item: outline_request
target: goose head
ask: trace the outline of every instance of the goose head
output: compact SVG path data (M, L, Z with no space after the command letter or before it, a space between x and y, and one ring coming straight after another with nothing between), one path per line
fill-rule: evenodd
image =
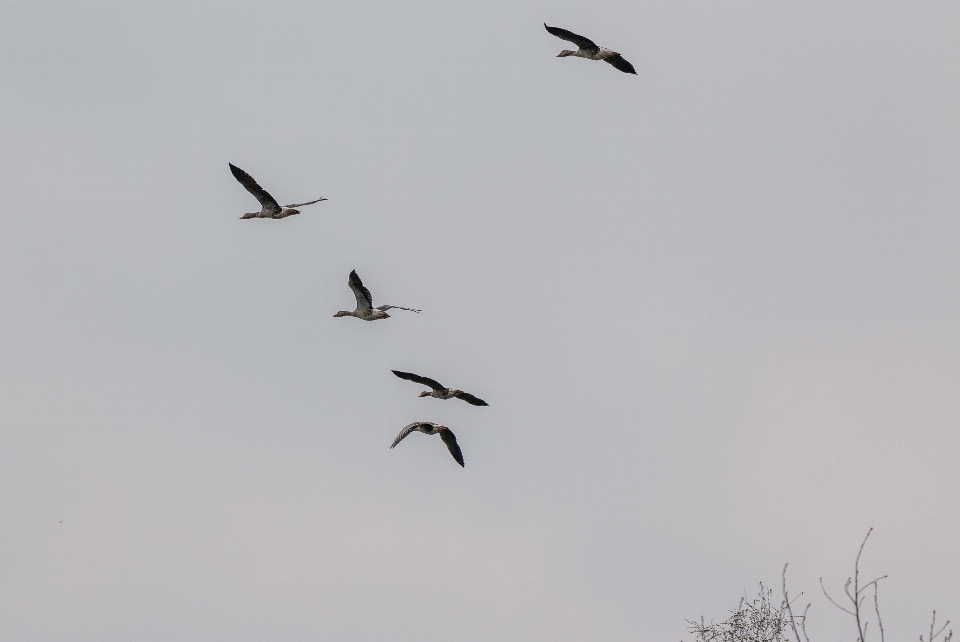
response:
M577 54L576 53L575 51L567 50L563 50L556 56L559 57L565 57L573 55Z
M420 393L419 397L426 397L431 396L431 391L424 391Z
M339 311L334 315L333 316L334 318L346 316L353 316L353 313L346 311Z

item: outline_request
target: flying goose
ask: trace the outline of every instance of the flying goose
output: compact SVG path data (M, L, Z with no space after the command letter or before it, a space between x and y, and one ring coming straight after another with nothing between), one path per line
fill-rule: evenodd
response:
M561 28L548 26L544 23L546 30L554 36L573 43L579 47L577 51L565 50L561 51L557 57L575 56L595 60L603 60L624 73L636 74L634 67L617 52L597 46L594 42L589 39Z
M280 219L301 213L295 208L328 200L322 197L316 200L304 203L280 206L276 200L265 190L248 173L229 162L230 171L233 175L263 206L260 212L247 213L240 219L261 218Z
M455 397L461 399L474 406L488 406L487 402L461 390L447 388L443 386L435 380L410 373L393 370L392 371L397 377L424 385L429 386L433 390L421 392L420 397L432 397L445 400Z
M411 432L418 431L428 435L439 434L441 438L446 445L450 453L460 466L464 468L464 461L462 453L455 436L449 428L432 422L415 422L405 426L389 448L392 449Z
M353 311L339 311L333 317L353 316L368 321L388 318L392 315L387 314L385 310L394 309L394 308L420 313L420 310L398 306L387 305L383 305L376 308L372 307L372 297L370 292L363 284L355 270L350 272L348 284L353 291L357 302L357 308Z

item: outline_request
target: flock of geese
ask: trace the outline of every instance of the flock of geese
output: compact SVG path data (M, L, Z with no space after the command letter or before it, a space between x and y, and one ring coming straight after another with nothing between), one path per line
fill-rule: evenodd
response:
M257 199L261 206L261 211L244 214L241 219L263 218L270 219L280 219L299 214L298 208L328 200L322 197L312 201L281 206L276 199L260 186L250 174L231 163L229 167L232 174L241 185ZM598 46L589 39L561 28L548 26L544 23L545 28L550 34L578 46L577 50L562 50L557 57L574 56L607 63L624 73L636 74L634 67L617 52ZM395 309L405 310L420 314L421 310L393 305L373 306L373 297L354 269L349 275L348 284L356 298L356 309L352 311L339 311L333 317L351 316L366 321L372 321L390 318L386 310ZM430 387L418 396L446 400L456 397L474 406L489 406L482 399L461 390L446 388L434 379L392 369L396 377ZM462 452L453 433L448 427L433 422L421 421L411 423L403 428L389 448L392 449L411 433L417 431L429 435L439 434L455 461L463 468L464 462Z

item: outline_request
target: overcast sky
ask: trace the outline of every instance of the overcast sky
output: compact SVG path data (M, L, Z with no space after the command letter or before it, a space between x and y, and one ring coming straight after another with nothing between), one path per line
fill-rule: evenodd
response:
M4 640L597 640L689 641L684 618L721 618L761 581L776 586L787 561L792 588L810 598L813 642L853 639L854 626L821 597L817 577L839 592L867 528L876 528L862 560L865 575L890 574L879 593L888 641L916 640L932 610L960 621L960 37L960 2L357 2L3 2L0 8L0 632ZM238 220L260 206L229 174L228 161L247 170L282 203L330 198L284 220ZM573 30L623 54L640 75L557 53L570 45L545 32L543 22ZM375 323L331 316L355 305L346 277L357 269L376 302L424 309ZM489 408L416 397L422 388L393 377L390 368L416 372L483 397ZM461 470L438 438L415 434L390 451L396 432L415 419L441 422L455 431L467 462Z

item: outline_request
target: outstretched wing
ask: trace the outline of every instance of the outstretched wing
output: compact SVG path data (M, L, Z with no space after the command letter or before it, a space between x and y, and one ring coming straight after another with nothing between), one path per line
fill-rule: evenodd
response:
M445 428L440 430L440 435L442 439L447 446L449 451L453 457L461 467L464 467L464 461L462 453L455 436L449 429Z
M369 290L363 284L360 278L354 269L349 276L348 284L355 294L358 309L368 310L372 309L372 297Z
M392 449L401 441L412 432L419 430L420 427L426 425L430 425L425 422L413 422L402 429L390 447Z
M264 207L270 209L274 208L279 209L280 207L276 200L254 180L255 179L246 172L229 162L229 166L232 174L260 203Z
M549 33L561 39L571 42L581 49L593 52L599 51L599 47L594 42L589 39L569 31L561 28L547 26L544 22L544 26Z
M458 398L465 401L470 404L476 406L489 406L486 402L468 393L460 391L454 395Z
M636 74L634 67L619 54L617 54L604 58L604 61L610 64L617 69L625 73Z
M400 306L387 305L383 305L376 308L382 311L386 311L390 309L398 309L415 312L416 313L421 313L422 311L418 309L414 309Z
M424 385L428 386L434 390L443 390L446 388L435 380L417 375L416 374L392 370L392 371L397 377Z
M301 207L304 206L328 200L327 198L321 197L319 199L305 203L284 205L284 207L291 208Z

